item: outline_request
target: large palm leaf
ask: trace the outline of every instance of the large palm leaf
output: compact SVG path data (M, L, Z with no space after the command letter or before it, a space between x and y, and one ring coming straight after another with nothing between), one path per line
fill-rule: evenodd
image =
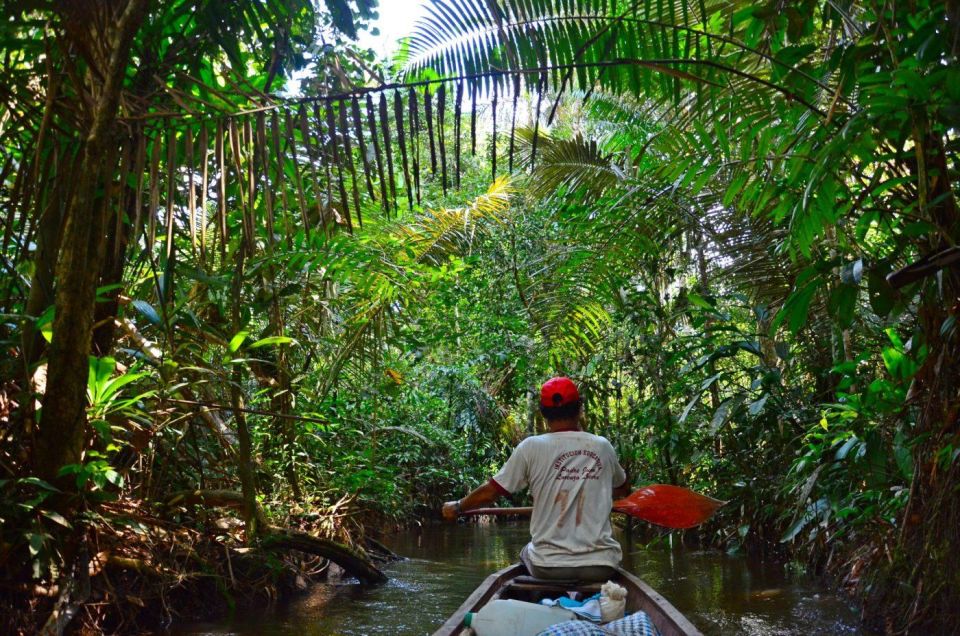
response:
M748 45L744 40L757 38L746 30L751 4L725 1L693 2L682 0L655 3L635 1L612 3L602 0L433 0L411 36L402 71L409 77L428 69L443 76L498 78L500 73L518 72L524 75L528 86L535 86L545 78L559 92L572 85L588 90L598 86L609 92L654 95L678 101L687 90L774 91L815 108L815 95L829 88L823 81L796 67L790 58L771 55L763 43Z

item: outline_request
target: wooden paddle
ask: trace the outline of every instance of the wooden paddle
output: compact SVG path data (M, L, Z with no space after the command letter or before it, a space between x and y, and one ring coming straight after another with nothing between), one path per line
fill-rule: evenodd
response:
M614 502L612 511L627 514L650 523L673 529L685 529L701 524L710 518L726 502L702 495L685 488L664 484L653 484L636 490L627 497ZM462 516L499 515L530 515L533 509L529 507L498 507L473 509L461 512Z

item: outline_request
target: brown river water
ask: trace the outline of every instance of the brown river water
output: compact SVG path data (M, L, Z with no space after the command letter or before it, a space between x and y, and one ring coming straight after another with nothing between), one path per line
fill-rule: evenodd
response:
M200 635L277 636L364 635L370 634L413 635L431 634L489 574L516 561L520 549L528 539L526 523L442 526L406 531L385 538L385 543L407 559L385 567L390 580L386 585L367 589L350 582L315 586L305 594L274 608L239 608L235 616L220 621L176 626L168 633L172 636ZM860 635L856 613L842 600L807 577L789 574L782 565L758 562L743 556L670 547L663 541L648 548L620 537L624 550L624 567L649 582L707 635L799 636L836 634Z

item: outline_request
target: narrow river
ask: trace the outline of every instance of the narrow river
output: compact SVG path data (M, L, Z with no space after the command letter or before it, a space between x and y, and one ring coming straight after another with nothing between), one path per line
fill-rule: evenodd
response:
M300 636L386 634L406 636L432 633L488 574L513 562L528 537L526 523L512 524L478 524L432 527L387 537L385 543L408 559L388 566L389 584L368 590L354 584L320 585L290 602L270 610L241 610L231 620L180 626L171 632L175 635ZM781 566L761 563L739 556L667 548L664 544L648 548L620 539L624 546L624 567L645 579L708 635L808 636L815 634L859 634L855 612L833 594L801 576L789 576Z

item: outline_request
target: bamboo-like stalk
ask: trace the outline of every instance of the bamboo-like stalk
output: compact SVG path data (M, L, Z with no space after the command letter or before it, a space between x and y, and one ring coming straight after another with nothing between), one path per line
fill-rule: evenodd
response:
M42 156L42 161L31 168L30 180L35 182L29 184L35 195L31 195L32 205L24 204L20 216L22 220L17 242L18 247L15 257L11 262L22 262L30 244L34 243L34 234L39 228L41 219L47 209L50 198L50 192L54 189L51 183L56 177L56 172L54 168L58 154L55 146L51 151L44 153L37 153L36 157L39 161ZM112 185L108 182L107 189Z
M533 138L531 151L530 170L533 170L535 162L538 143L541 105L543 96L545 79L542 75L537 86L537 100L535 109L533 114L534 124Z
M136 176L135 195L135 212L133 222L133 231L131 239L131 243L135 245L139 239L141 230L142 214L143 178L146 162L146 132L141 126L137 126L137 131L138 143L134 165L134 172Z
M362 229L362 216L359 191L357 180L357 176L350 138L350 134L347 121L346 107L346 103L342 101L339 104L339 120L344 149L344 157L349 169L351 180L352 192L354 207L358 220L358 224Z
M13 169L14 163L14 153L7 153L7 159L3 162L3 166L0 170L0 185L4 185Z
M471 152L472 156L476 157L476 134L477 112L477 94L478 88L477 81L474 81L471 85Z
M420 205L421 201L420 176L419 145L419 127L418 102L415 91L411 88L408 94L409 119L412 172L414 180L417 204Z
M188 129L185 134L185 157L187 168L188 208L188 225L190 233L191 249L195 254L197 240L195 191L194 184L194 148L192 130Z
M156 240L156 231L158 216L160 195L159 178L160 155L163 145L161 141L163 132L159 130L155 135L152 141L149 178L150 188L150 197L148 213L148 227L146 245L147 253L152 253Z
M113 257L114 261L119 261L121 249L125 243L121 238L123 230L123 224L127 214L126 199L128 188L128 181L134 150L131 145L135 137L125 137L122 143L122 152L121 157L118 201L116 207L114 233L113 239L114 249ZM136 136L136 130L132 133Z
M332 153L332 160L337 169L339 190L341 199L341 205L347 225L348 231L352 233L352 220L348 202L343 172L343 168L340 160L337 139L337 132L335 123L332 103L328 102L326 106L326 115L327 131L330 141L330 146Z
M247 246L249 245L246 235L246 225L245 221L246 215L246 195L243 180L243 169L242 165L241 144L235 118L228 119L228 136L230 144L230 151L234 166L236 175L236 189L239 199L239 207L241 214L241 231L242 245Z
M241 238L249 256L253 254L251 247L253 243L249 221L248 206L252 204L250 197L250 175L246 169L245 162L248 156L246 151L245 120L238 124L233 120L233 126L232 132L235 139L232 148L237 174L237 190L241 195L240 215L241 225Z
M424 116L426 120L429 144L430 156L431 176L437 172L437 163L434 136L432 95L429 86L425 89L424 98Z
M262 191L266 216L265 223L267 252L272 254L274 245L274 203L269 170L270 165L266 134L265 117L264 112L256 113L256 146L258 150L257 156L262 172L258 181L263 181Z
M381 208L386 216L389 214L389 203L387 191L387 184L384 172L378 129L374 112L374 107L372 97L368 94L365 101L367 121L373 146L381 196Z
M3 243L3 247L4 253L7 253L8 246L13 239L13 235L16 216L16 212L19 208L19 202L22 196L24 187L23 183L27 178L27 166L25 161L21 161L20 166L13 183L9 196L9 209L13 211L10 215L10 221L5 232ZM24 212L19 214L21 221L21 226L27 223L27 218ZM23 245L22 239L19 244Z
M403 120L403 108L402 97L399 91L395 91L393 98L393 103L395 122L397 129L404 179L408 202L408 210L413 211L413 189L409 169L407 148L404 131Z
M253 255L256 251L256 228L254 207L256 195L256 152L252 125L250 117L246 115L243 119L243 154L246 160L247 176L247 198L243 217L249 254Z
M0 249L3 253L7 253L9 242L12 239L13 227L15 223L15 214L7 214L4 218L4 233L2 241L0 244ZM1 169L0 167L0 187L4 187L7 183L7 179L13 170L14 162L14 154L9 151ZM16 209L11 207L10 209Z
M520 75L516 73L513 77L514 81L513 86L513 92L514 92L512 105L511 122L508 157L508 172L512 174L513 170L515 145L515 135L516 121L518 106L518 101L520 93Z
M320 202L320 195L321 185L317 167L321 150L318 142L313 139L305 106L301 104L297 112L297 120L304 146L307 152L307 157L310 169L311 182L313 186L314 200L319 211L318 218L325 234L329 231ZM311 229L307 228L304 235L309 239Z
M292 247L293 230L290 220L290 209L285 177L285 167L286 159L280 139L280 125L278 111L274 109L271 113L270 129L272 150L274 158L273 164L277 177L276 182L280 192L281 213L285 237L285 242L288 248Z
M326 207L327 211L326 217L329 221L329 214L333 213L334 217L332 221L335 226L336 222L336 213L334 210L334 189L331 167L331 159L330 152L328 152L324 134L324 119L321 115L319 104L318 102L314 104L313 113L317 128L318 149L320 156L320 161L324 168L327 197ZM331 230L336 228L331 227Z
M493 84L492 113L492 128L491 151L491 179L495 181L497 172L497 115L499 86L499 82L495 80Z
M462 80L457 86L457 91L455 101L454 143L455 163L455 178L456 188L459 189L461 185L461 129L462 103L464 88Z
M221 261L225 258L226 254L227 235L226 216L226 193L227 165L225 159L224 139L225 135L224 125L222 120L217 120L217 126L215 147L216 159L216 164L218 173L217 184L217 222L220 238Z
M366 187L369 196L372 201L376 200L372 181L371 168L367 155L367 148L364 136L358 96L354 96L351 101L351 111L355 132L357 139L358 149L363 167Z
M378 105L378 112L381 128L383 132L384 146L387 163L387 173L390 195L390 200L395 213L398 213L398 205L397 198L392 145L388 112L387 104L385 95L381 93Z
M446 95L445 84L441 84L437 93L437 107L438 111L437 115L438 149L440 158L441 172L441 180L442 192L446 197L448 187L444 128L446 101Z
M202 155L201 178L200 206L200 221L199 225L200 243L200 258L202 263L206 263L206 247L207 215L206 211L209 181L209 175L208 162L209 158L208 137L208 132L205 123L200 122L200 139L199 143ZM137 205L139 213L139 193Z
M309 232L309 219L307 211L307 204L303 188L302 178L300 172L300 161L297 149L295 135L295 130L290 112L285 110L284 119L287 142L292 160L292 171L294 175L294 180L300 212L301 220L303 224L305 233Z
M173 219L175 187L176 161L177 144L176 139L176 131L172 129L168 130L167 145L167 153L165 169L167 180L167 194L165 219L166 229L166 241L165 250L168 261L173 257L174 249L174 224Z

